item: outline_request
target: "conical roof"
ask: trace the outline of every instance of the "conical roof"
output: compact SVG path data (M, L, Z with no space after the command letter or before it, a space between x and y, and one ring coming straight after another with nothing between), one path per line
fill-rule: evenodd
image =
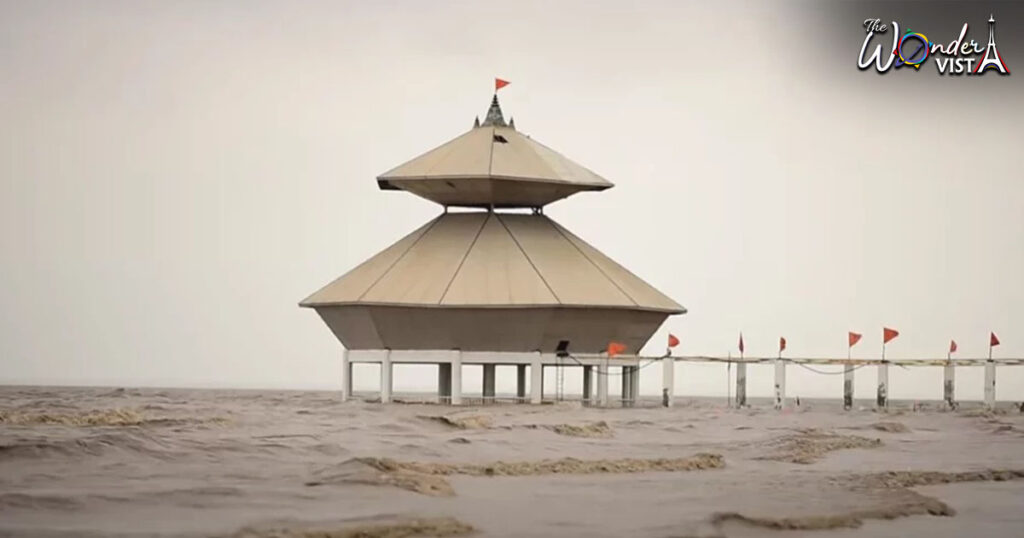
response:
M669 314L684 313L685 309L576 236L544 215L506 214L492 212L444 213L304 300L301 306L380 305L430 307L601 307L658 312Z
M539 207L581 191L600 191L614 186L611 182L516 130L514 126L506 123L495 95L484 122L452 140L378 176L378 185L385 190L405 190L444 205L487 207Z

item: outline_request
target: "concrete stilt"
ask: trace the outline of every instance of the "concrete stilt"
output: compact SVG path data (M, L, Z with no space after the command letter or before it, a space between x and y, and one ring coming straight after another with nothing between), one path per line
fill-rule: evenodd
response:
M640 399L640 366L630 366L630 407L635 406Z
M592 385L592 375L593 367L588 365L583 367L583 387L582 391L584 403L591 403Z
M352 398L352 363L350 362L348 349L343 349L342 362L342 393L341 397L342 401L346 401Z
M736 363L736 407L739 408L747 406L746 397L746 363L741 360Z
M786 367L785 362L781 359L776 359L774 362L774 377L775 399L774 408L781 411L786 405Z
M483 364L483 373L482 392L484 403L493 403L496 393L496 364Z
M665 407L672 407L674 403L674 370L675 360L670 357L662 360L663 366L663 376L662 405Z
M460 405L462 401L462 354L459 350L452 359L451 368L451 392L450 401L452 405Z
M381 403L390 403L392 400L392 378L393 366L391 360L391 351L387 349L381 362L380 377L380 395Z
M889 362L883 360L878 366L878 380L876 406L880 409L888 409L888 372Z
M995 384L996 386L996 377L995 362L990 359L985 363L984 370L984 395L985 405L990 409L994 409L996 401Z
M543 367L541 363L541 356L538 352L531 361L530 370L531 377L530 390L530 402L533 404L539 404L542 402L543 388Z
M631 392L632 392L632 385L631 378L632 372L630 367L622 365L620 378L621 384L621 394L622 406L627 407L630 405L633 399Z
M518 399L521 401L525 400L526 396L526 377L527 365L522 364L517 365L517 390L516 394Z
M451 402L451 397L452 393L451 389L452 371L451 363L438 363L438 399L439 403L448 404Z
M598 402L600 406L605 407L609 406L609 385L608 366L606 361L605 363L597 367L597 374Z
M847 363L844 367L844 387L843 406L845 410L851 410L853 406L854 392L854 368L853 364Z
M951 361L948 361L944 367L943 386L943 398L949 410L955 410L957 406L955 399L955 368Z

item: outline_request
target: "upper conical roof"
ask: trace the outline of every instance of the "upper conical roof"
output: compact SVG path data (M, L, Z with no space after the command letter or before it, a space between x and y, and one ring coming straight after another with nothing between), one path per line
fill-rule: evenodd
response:
M506 123L495 95L484 122L452 140L377 177L381 189L402 189L444 205L492 207L539 207L581 191L600 191L614 186L611 182L516 130L514 126Z
M480 213L446 213L428 223L304 300L302 306L365 304L449 307L549 307L554 306L607 307L681 314L685 309L582 240L543 215Z

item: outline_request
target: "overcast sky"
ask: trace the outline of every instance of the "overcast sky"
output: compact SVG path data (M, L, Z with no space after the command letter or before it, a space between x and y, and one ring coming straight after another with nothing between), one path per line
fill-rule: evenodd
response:
M879 357L883 324L900 330L888 357L942 357L954 337L964 358L985 356L990 329L1002 338L997 357L1024 357L1024 10L1012 3L844 3L825 8L803 3L633 2L32 2L3 0L0 14L0 383L306 388L340 388L341 346L312 310L298 308L298 301L436 215L441 208L407 193L379 191L373 177L463 132L487 109L495 75L513 82L499 96L520 130L616 183L610 191L580 194L547 207L547 214L688 308L690 313L669 319L646 350L658 354L669 330L682 338L680 354L727 354L743 330L749 354L773 354L779 336L787 336L790 356L845 356L848 329L866 334L854 356ZM937 42L950 42L968 21L971 37L986 44L989 12L996 16L999 48L1012 76L940 77L931 61L917 73L906 69L884 76L856 69L865 18L897 19ZM893 369L891 394L898 398L941 397L941 371ZM724 394L724 367L684 366L677 370L681 392ZM841 378L790 369L790 394L841 396ZM1024 400L1024 367L1000 369L997 391L1001 399ZM396 371L396 390L434 387L436 375L420 366ZM960 371L959 397L981 398L982 372L975 368ZM749 393L771 394L770 370L755 368ZM875 372L858 371L858 397L874 394ZM660 367L645 370L642 391L659 392ZM372 388L376 372L360 367L355 388ZM477 370L467 368L466 391L479 390ZM498 390L511 388L515 376L501 373Z

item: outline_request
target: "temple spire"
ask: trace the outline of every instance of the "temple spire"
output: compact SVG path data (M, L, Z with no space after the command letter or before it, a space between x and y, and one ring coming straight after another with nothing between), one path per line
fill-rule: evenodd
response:
M503 127L507 126L496 94L493 97L491 104L484 121L481 125L485 126L498 126Z

